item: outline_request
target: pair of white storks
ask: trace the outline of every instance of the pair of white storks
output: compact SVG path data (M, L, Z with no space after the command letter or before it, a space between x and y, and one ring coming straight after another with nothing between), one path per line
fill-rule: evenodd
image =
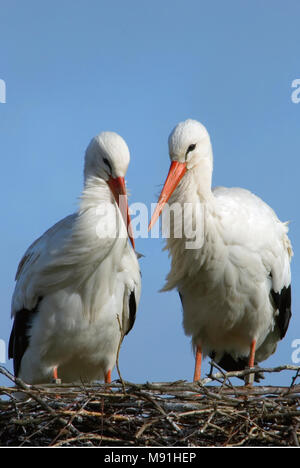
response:
M9 345L9 357L13 358L15 374L28 383L44 383L58 377L65 382L103 380L109 383L120 342L133 326L140 297L141 277L131 229L124 178L129 164L129 150L123 139L114 132L103 132L92 140L86 151L84 172L85 183L78 211L55 224L29 247L19 265L12 302L13 327ZM183 309L183 324L185 333L191 337L196 356L194 380L200 379L202 356L208 355L227 371L244 369L264 360L275 352L278 341L285 336L291 316L291 280L290 265L292 249L287 233L287 224L280 221L273 210L252 192L239 188L211 188L213 161L211 142L206 128L197 121L188 120L177 125L169 137L170 169L149 227L153 226L167 202L193 206L187 222L196 227L192 238L173 236L172 225L166 243L172 259L171 267L164 290L178 289ZM197 248L187 248L187 243L197 239ZM260 373L254 378L259 381Z

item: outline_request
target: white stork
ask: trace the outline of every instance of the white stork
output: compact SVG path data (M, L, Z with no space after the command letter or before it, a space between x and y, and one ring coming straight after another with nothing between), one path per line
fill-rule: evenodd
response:
M177 125L169 136L170 169L148 229L151 229L169 199L170 205L178 202L183 209L187 203L199 208L192 210L192 216L184 221L197 226L196 233L199 244L196 249L187 249L187 236L175 237L172 228L166 246L172 258L171 267L164 290L178 289L183 308L183 324L186 335L192 336L192 344L196 354L194 380L200 379L202 356L208 355L227 371L244 369L247 365L251 368L275 352L278 341L285 336L291 316L291 281L290 264L292 249L287 233L287 223L281 223L273 210L257 196L245 189L219 187L211 190L213 159L210 138L206 128L197 121L188 120ZM174 220L175 225L182 219L180 214Z
M51 382L54 377L66 382L101 380L111 382L111 372L116 362L117 351L121 340L133 326L140 295L141 284L140 273L131 230L124 177L130 160L129 150L124 140L115 132L102 132L91 141L85 153L84 186L78 211L55 224L31 245L20 262L16 276L16 285L12 300L12 314L14 321L9 344L9 357L14 359L14 374L30 384Z

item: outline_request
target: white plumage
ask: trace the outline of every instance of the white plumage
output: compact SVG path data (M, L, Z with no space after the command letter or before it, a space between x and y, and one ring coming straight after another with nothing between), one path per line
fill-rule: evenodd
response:
M155 212L150 223L151 228L167 201L171 204L178 203L183 207L190 203L194 208L190 217L185 221L198 228L189 240L184 234L180 239L175 237L171 218L171 235L165 242L172 259L171 267L164 290L178 289L183 307L183 324L186 334L191 336L196 355L195 379L200 378L201 355L210 355L227 370L238 370L254 364L254 352L257 363L264 360L275 351L278 340L285 335L290 318L291 292L290 284L291 280L290 265L292 250L287 234L287 223L280 222L273 210L257 196L247 190L239 188L211 188L213 162L210 138L204 126L193 120L188 120L177 125L169 137L169 150L172 164ZM187 241L197 240L197 249L187 249ZM175 225L180 221L179 216L175 220Z
M15 373L28 383L40 383L52 381L54 368L58 370L58 376L63 382L86 381L104 379L109 382L121 337L120 324L125 335L133 325L140 296L141 283L139 267L135 252L128 241L135 245L131 234L124 178L129 162L129 151L125 142L120 136L112 132L103 132L92 140L86 152L85 161L85 183L78 211L55 224L30 246L20 263L16 277L17 282L12 300L12 314L15 319L9 346L9 355L14 358ZM123 206L119 205L119 195L123 195ZM128 222L129 239L126 227Z

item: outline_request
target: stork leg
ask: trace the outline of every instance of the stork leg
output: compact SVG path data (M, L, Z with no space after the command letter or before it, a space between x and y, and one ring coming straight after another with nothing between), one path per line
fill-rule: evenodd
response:
M111 382L111 370L108 370L106 374L105 375L105 382L106 384L110 384Z
M57 385L61 384L61 379L58 378L58 367L56 366L54 367L53 368L52 383ZM59 394L56 394L55 397L56 399L60 399L61 398Z
M255 359L256 343L256 339L252 340L250 347L250 353L249 357L248 366L250 369L254 367L255 365ZM254 373L253 373L246 376L245 381L246 385L250 386L253 384L254 378Z
M194 377L193 380L194 382L200 380L201 376L201 372L202 356L202 347L198 345L196 350L195 363Z
M56 365L53 369L53 378L52 383L57 384L61 384L61 379L58 378L58 368Z
M58 379L58 372L57 367L54 367L53 370L53 379L56 380Z

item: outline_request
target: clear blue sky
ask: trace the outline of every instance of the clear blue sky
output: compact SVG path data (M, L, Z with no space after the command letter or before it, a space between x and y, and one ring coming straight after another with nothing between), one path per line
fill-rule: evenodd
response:
M11 327L10 304L17 264L29 244L55 222L75 210L81 190L84 151L91 138L102 130L113 130L125 137L131 152L131 163L127 176L132 202L142 201L148 205L156 199L169 167L167 144L168 134L177 122L190 117L205 123L211 136L214 153L214 185L239 186L252 190L272 206L282 220L290 220L290 235L295 253L292 266L293 282L293 316L287 336L279 345L277 353L264 365L291 364L292 341L300 337L300 305L298 249L300 240L299 223L299 189L300 105L291 102L292 80L300 78L299 55L300 31L299 25L300 5L299 0L226 0L205 1L201 0L126 0L66 0L49 2L12 0L8 2L0 0L0 79L5 80L7 88L6 104L0 104L1 204L0 321L0 339L8 341ZM135 327L125 340L121 352L120 365L123 378L137 382L184 379L192 379L194 361L189 338L184 335L180 302L176 292L159 293L169 268L169 260L161 239L136 239L137 250L146 255L141 260L143 291ZM267 380L273 383L290 383L289 377L282 376ZM5 365L12 370L12 362Z

